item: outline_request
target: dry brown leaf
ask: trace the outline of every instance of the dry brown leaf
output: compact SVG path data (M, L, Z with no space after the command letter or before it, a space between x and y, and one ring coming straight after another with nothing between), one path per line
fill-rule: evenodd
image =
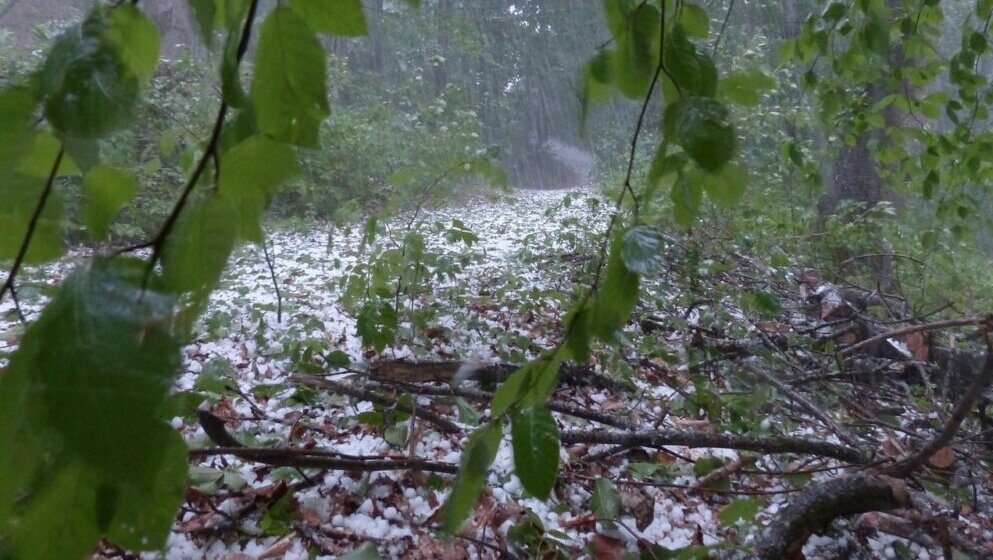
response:
M925 362L929 360L929 347L925 334L919 332L908 335L905 340L906 345L916 360Z
M266 560L276 558L282 558L292 547L295 536L294 532L282 538L258 555L258 560Z
M677 425L690 428L697 429L704 429L710 426L709 420L703 419L681 418L677 417L673 419Z
M955 463L955 456L954 451L949 445L941 448L928 459L928 463L935 468L944 469L950 468Z
M625 551L623 542L619 539L601 534L596 534L591 538L591 543L592 556L594 560L623 560Z
M678 458L670 453L664 452L664 451L656 454L655 459L657 463L664 465L671 465L677 462Z
M886 439L882 445L883 454L887 457L891 458L895 458L903 455L904 451L903 447L899 443L894 440L890 439Z
M635 518L636 526L639 531L643 531L654 521L654 500L640 491L632 491L628 492L620 492L622 510L630 514Z

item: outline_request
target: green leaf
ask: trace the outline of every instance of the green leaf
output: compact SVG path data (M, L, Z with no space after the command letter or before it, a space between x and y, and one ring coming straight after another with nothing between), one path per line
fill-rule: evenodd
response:
M525 407L540 404L544 404L554 387L557 380L558 369L562 359L557 351L551 351L526 364L512 374L497 389L491 402L491 417L495 418L500 416L516 404Z
M170 333L173 298L141 288L145 262L96 260L81 266L67 278L40 318L29 327L0 382L0 438L7 446L0 458L0 541L12 546L15 558L79 558L87 555L103 535L132 550L162 548L181 501L186 475L186 448L178 434L164 423L161 413L180 362L179 343ZM52 538L51 521L61 519L59 538Z
M673 203L674 216L678 224L684 228L690 228L698 216L702 197L702 187L699 180L692 180L686 176L681 174L679 180L676 181L670 192L670 197ZM698 179L700 175L694 174Z
M350 37L366 36L368 32L365 18L360 0L293 0L291 7L318 32L331 35Z
M639 293L639 276L627 268L622 257L623 245L623 235L616 234L612 242L603 280L597 292L597 297L594 303L592 325L595 334L604 341L613 341L614 333L626 323L637 302Z
M137 100L139 80L123 59L120 48L108 34L108 21L105 8L95 7L84 22L67 30L55 43L49 53L39 77L42 89L47 93L45 116L55 129L66 135L87 138L101 137L123 125L129 116Z
M98 238L105 237L111 220L120 209L134 194L137 188L137 182L133 173L122 169L104 166L99 166L91 169L84 178L82 186L84 197L83 217L87 228L92 236Z
M706 53L698 52L695 46L689 39L683 26L677 22L667 34L664 56L665 67L667 71L667 77L672 79L681 96L701 96L710 97L714 95L717 85L717 71L712 59Z
M318 147L319 124L329 113L326 86L326 55L315 34L295 12L286 7L278 7L272 11L263 24L255 63L255 75L251 92L259 128L275 139L306 147Z
M294 503L292 492L287 492L266 509L265 513L259 521L259 528L264 534L274 536L283 536L293 531L293 522L297 517L297 509Z
M240 34L232 28L228 33L225 41L221 64L221 75L222 97L224 101L233 108L239 109L245 107L248 103L248 98L244 91L239 70L238 52L240 41Z
M869 19L862 30L862 39L867 48L873 52L882 55L888 55L889 51L889 27L881 17L876 16Z
M728 163L714 172L701 174L700 183L710 199L718 205L726 209L735 207L741 200L746 190L749 179L748 173L741 167L733 163Z
M666 155L666 143L662 141L659 145L650 167L647 179L648 184L652 187L657 187L665 177L678 172L685 166L687 159L684 153L677 153Z
M552 414L546 407L539 405L522 410L512 416L512 440L514 453L515 473L520 479L523 487L532 495L543 500L547 499L553 489L557 477L559 462L559 430Z
M732 525L739 521L751 522L762 508L763 504L762 500L755 498L738 498L720 509L717 516L722 525Z
M752 311L760 313L764 317L773 317L781 311L781 304L778 296L772 293L759 291L761 292L753 292L745 295L742 300L742 304L746 311Z
M479 422L481 417L479 413L467 400L462 397L456 397L455 402L458 412L459 423L470 425L477 425Z
M18 160L22 152L32 135L30 123L37 106L37 102L32 88L25 86L11 86L0 90L0 122L4 123L0 128L0 170L8 169Z
M173 232L169 237L162 255L163 281L168 288L178 291L195 292L212 289L220 279L236 239L238 214L230 199L223 194L217 193L189 205L181 215Z
M238 238L258 242L262 242L261 219L271 199L277 188L300 173L294 150L288 145L274 141L262 135L256 135L250 137L228 150L221 159L220 173L218 189L233 202L238 211Z
M706 39L709 33L710 16L704 8L694 4L683 4L679 10L679 22L683 27L688 36Z
M154 23L148 18L135 6L127 4L117 6L108 13L109 25L106 32L106 36L116 47L122 61L136 77L142 80L147 80L152 77L158 60L160 41L159 35Z
M485 484L489 468L496 456L503 434L502 421L492 421L473 432L469 437L463 449L463 458L450 495L444 507L443 530L446 534L455 534L459 529L472 510L475 503Z
M50 131L42 130L30 136L26 145L22 146L21 157L17 165L16 171L23 176L38 179L47 179L50 174L56 158L63 145ZM62 160L55 176L79 175L79 169L67 154L63 154Z
M216 9L215 0L187 0L198 29L204 42L205 46L209 49L213 42L213 31L216 14Z
M619 494L611 481L602 477L596 479L593 493L590 502L590 507L593 513L598 520L602 520L613 521L619 514L621 502Z
M828 22L835 22L841 19L846 13L848 9L844 3L839 2L835 2L826 7L821 16L822 19Z
M373 543L367 542L361 545L349 553L339 556L337 560L380 560L381 557L376 547Z
M621 254L625 267L630 271L641 275L650 274L664 262L665 239L663 233L657 228L650 226L636 226L629 229L624 235Z
M973 32L969 38L969 42L970 48L978 54L982 54L985 53L988 47L988 42L985 35L979 32Z
M761 94L775 87L775 81L760 70L749 70L730 73L722 77L719 86L720 94L733 102L746 107L755 107L761 102Z
M588 302L584 300L567 315L563 322L566 329L564 344L571 354L574 361L584 363L590 358L590 345L593 334L592 329L593 312Z
M627 17L621 32L615 36L616 47L613 53L611 72L615 85L625 96L635 99L644 98L658 64L659 18L659 10L648 3L642 3Z
M728 120L728 110L720 103L708 97L690 97L677 102L672 115L673 123L679 144L700 167L706 171L716 171L734 156L736 144L735 130Z
M31 178L16 174L5 176L0 175L0 199L3 203L0 207L0 260L14 260L27 233L33 215L38 205L45 186L45 179ZM63 250L61 221L62 217L62 200L58 192L51 192L37 222L24 262L29 265L59 258Z
M368 300L361 309L357 317L356 329L365 346L370 347L380 352L395 341L398 324L397 314L392 305L387 301Z

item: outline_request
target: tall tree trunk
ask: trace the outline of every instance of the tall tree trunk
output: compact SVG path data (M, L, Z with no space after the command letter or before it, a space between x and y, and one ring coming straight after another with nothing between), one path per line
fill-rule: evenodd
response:
M883 111L884 128L859 133L853 145L845 145L839 150L827 191L818 204L819 213L822 219L836 213L839 204L845 200L858 202L860 207L867 208L890 199L872 149L880 149L892 143L887 131L901 126L904 115L892 104ZM893 272L892 252L892 248L884 238L868 251L884 255L864 259L875 279L883 290L894 290L897 282ZM884 77L865 86L866 100L864 105L867 109L874 106L887 96L895 92ZM889 69L901 67L907 63L901 48L892 46L887 57L887 65ZM887 0L891 22L896 20L895 13L902 9L898 0ZM845 259L855 255L845 254ZM848 220L855 216L843 216Z

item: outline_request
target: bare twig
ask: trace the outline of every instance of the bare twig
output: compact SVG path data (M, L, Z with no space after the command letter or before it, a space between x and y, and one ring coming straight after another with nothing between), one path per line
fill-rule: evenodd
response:
M450 420L421 407L415 407L401 403L396 399L385 396L368 389L334 381L310 376L294 375L293 380L298 383L314 387L318 387L394 408L399 411L422 419L433 424L445 433L462 433L463 429Z
M245 460L271 465L336 470L369 472L395 470L416 470L452 474L457 474L458 464L407 458L391 459L348 459L320 454L316 453L312 450L297 448L260 448L238 447L192 448L188 455L194 459L218 455L232 455Z
M22 321L24 317L16 301L15 284L16 277L23 264L47 201L52 191L56 176L64 155L64 146L61 144L37 204L29 221L28 227L12 266L0 291L0 302L6 292L10 291L15 299L15 306Z
M939 330L965 326L990 325L993 321L993 316L988 315L981 317L970 317L941 321L920 325L916 325L891 331L870 337L862 341L841 350L840 352L842 356L847 356L875 343L891 338L921 332Z
M988 345L987 356L982 370L974 379L972 383L955 407L943 430L935 437L912 455L887 470L888 474L899 477L905 477L910 475L940 449L952 441L963 421L968 415L976 401L981 397L986 389L993 381L993 353Z
M579 443L624 445L646 447L658 449L673 445L694 448L717 448L750 451L766 454L785 453L808 454L833 458L852 463L864 464L870 461L860 450L845 446L807 438L783 436L749 436L733 434L718 434L680 430L638 431L605 431L601 430L585 431L564 431L559 439L565 444Z
M750 358L740 362L749 372L771 384L780 392L791 400L795 402L807 412L836 434L842 441L855 448L860 448L863 442L852 433L838 425L826 414L819 408L786 383L763 369L757 364L755 358Z
M281 323L282 311L282 296L278 281L276 276L274 259L275 255L270 255L267 244L268 242L268 236L263 231L262 245L265 261L267 265L277 299L277 323Z

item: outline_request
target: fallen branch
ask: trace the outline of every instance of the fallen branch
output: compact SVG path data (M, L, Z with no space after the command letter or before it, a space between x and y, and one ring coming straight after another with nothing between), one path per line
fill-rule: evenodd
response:
M826 414L819 408L786 383L760 367L756 362L756 358L750 358L742 361L742 365L751 373L771 384L781 393L798 404L812 416L837 435L842 441L855 448L861 447L863 442L852 433L838 425Z
M502 382L523 366L512 364L492 364L481 362L476 363L457 361L429 362L411 362L404 360L392 360L373 363L369 370L369 375L372 379L393 382L416 383L451 383L457 374L465 379L491 383ZM625 388L621 383L605 376L594 373L589 367L564 362L559 369L559 377L563 381L615 391L621 391Z
M560 437L562 444L572 444L576 443L626 445L632 447L647 447L661 449L667 446L680 446L692 448L717 448L750 451L766 454L788 453L807 454L833 458L851 463L864 464L870 460L858 449L807 438L781 436L777 437L746 436L731 434L717 434L677 430L643 431L606 431L602 430L586 431L564 431Z
M396 409L396 410L422 419L435 425L444 433L460 433L465 431L452 421L426 409L419 407L415 407L401 403L397 399L388 397L368 389L317 377L298 375L294 375L293 381L306 385L326 389L353 397Z
M948 320L907 327L872 336L840 351L841 356L847 356L875 343L886 340L890 338L902 336L920 332L939 330L964 326L985 325L990 325L993 321L993 316L989 316L981 317L971 317Z
M331 451L296 448L254 448L246 447L229 433L224 426L224 421L207 410L201 409L198 412L199 421L209 438L221 447L190 449L187 455L192 459L221 455L231 455L250 461L277 466L365 472L395 470L415 470L453 474L457 474L458 464L429 461L413 458L396 459L341 457Z
M382 386L385 382L408 393L433 396L453 396L465 398L473 401L487 403L491 401L493 397L492 393L480 390L461 387L422 385L397 381L383 382L376 381L377 385ZM552 400L546 404L547 408L552 411L582 419L622 429L634 429L630 423L623 419L586 408ZM302 378L305 383L307 378Z
M910 494L903 482L892 478L866 473L859 474L810 485L787 505L762 533L756 550L759 558L771 560L803 560L802 548L812 534L822 531L838 517L876 511L886 511L911 506Z
M982 370L974 379L972 383L955 407L943 430L935 437L912 455L886 470L887 474L898 477L907 477L923 464L940 449L946 446L952 441L961 425L970 412L973 406L983 395L986 389L993 381L993 349L988 345L987 356Z
M313 468L333 470L369 472L395 470L414 470L452 474L457 474L458 464L407 458L393 459L348 459L316 453L312 450L296 448L260 448L238 447L193 448L189 452L189 458L199 459L204 457L220 455L232 455L245 460L276 466L284 466L298 468Z
M270 255L268 248L268 240L267 235L263 232L261 244L265 261L270 274L271 279L275 294L277 298L277 323L281 323L282 313L282 295L277 278L275 270L275 255Z

